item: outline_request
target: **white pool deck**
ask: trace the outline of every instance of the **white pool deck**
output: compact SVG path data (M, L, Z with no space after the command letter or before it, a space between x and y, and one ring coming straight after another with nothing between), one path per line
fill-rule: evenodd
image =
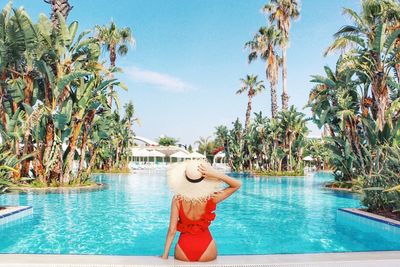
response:
M346 267L400 267L400 251L392 251L390 252L367 252L345 253L308 254L264 255L250 255L220 256L215 261L203 263L189 263L175 260L170 257L167 261L157 257L147 256L108 256L86 255L56 255L0 254L0 267L25 267L29 266L36 267L98 267L103 267L166 266L206 266L211 267L216 266L237 267L242 266L253 267L282 267L286 266L295 267L331 267L335 266Z

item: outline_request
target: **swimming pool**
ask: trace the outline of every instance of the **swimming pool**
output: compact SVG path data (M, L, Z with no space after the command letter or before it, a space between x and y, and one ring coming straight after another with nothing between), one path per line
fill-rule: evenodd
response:
M165 173L137 173L124 175L97 175L96 179L109 185L106 189L87 192L10 194L0 195L0 205L31 205L34 209L34 215L19 221L0 226L0 253L71 254L142 255L161 255L168 225L171 195L167 189ZM318 173L313 176L301 178L254 178L233 174L244 182L241 190L226 201L217 206L217 217L210 229L216 241L220 254L260 254L334 252L383 250L400 250L400 236L382 234L344 221L337 222L337 208L360 207L360 202L357 197L321 189L321 184L333 178L328 173Z

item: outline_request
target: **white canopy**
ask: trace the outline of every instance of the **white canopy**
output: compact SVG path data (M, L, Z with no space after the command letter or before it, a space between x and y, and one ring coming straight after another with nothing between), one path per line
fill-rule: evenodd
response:
M196 152L193 152L189 154L188 157L193 158L191 159L206 158L206 156L200 153Z
M134 151L133 149L132 156L137 157L146 157L150 156L150 152L145 149L135 149Z
M169 156L172 158L189 158L191 157L187 154L181 151L179 151Z
M155 150L151 150L149 153L149 156L152 157L165 157L166 155L161 152Z
M307 156L302 159L305 161L313 161L314 160L311 156Z
M226 154L222 151L218 152L214 157L215 158L225 158Z

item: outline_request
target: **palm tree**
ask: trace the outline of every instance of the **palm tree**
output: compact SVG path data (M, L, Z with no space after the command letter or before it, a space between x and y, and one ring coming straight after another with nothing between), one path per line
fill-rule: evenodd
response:
M233 128L229 131L228 140L228 152L229 150L228 158L228 162L230 167L235 171L241 171L243 170L244 158L243 147L244 149L243 141L244 143L244 132L243 127L239 119L235 119L237 120L233 123Z
M127 120L128 124L128 128L130 128L134 119L134 116L133 118L135 111L134 106L132 102L133 101L130 101L124 105L125 113L125 117Z
M343 25L340 30L334 34L335 41L325 50L325 56L335 51L339 50L344 53L345 53L359 45L365 45L365 43L370 46L373 44L375 35L379 27L376 27L380 24L387 24L386 31L389 32L393 32L399 28L400 12L400 6L397 0L387 0L383 1L379 0L371 0L365 1L361 1L361 10L360 14L349 8L343 8L343 14L349 16L354 25Z
M313 76L312 82L318 83L310 93L308 106L312 108L313 118L319 127L327 126L330 132L330 137L326 137L326 145L333 155L331 161L336 179L342 181L349 181L358 177L364 177L366 184L371 184L366 177L380 177L380 173L376 173L377 162L379 162L378 152L386 151L386 145L393 146L398 142L398 128L400 123L398 114L399 92L399 83L397 67L399 62L400 6L399 1L387 0L383 1L373 0L365 0L361 2L361 12L358 13L351 9L345 8L343 13L351 18L353 24L344 26L334 35L335 40L327 50L326 54L339 50L341 54L337 62L335 71L325 66L326 76Z
M96 25L96 35L98 40L103 46L104 50L109 51L109 56L110 64L111 68L115 68L116 60L118 55L123 56L127 54L129 46L129 44L134 44L135 42L130 28L128 27L122 28L118 28L114 22L112 21L109 26L102 26ZM112 97L110 96L107 102L111 108L112 102ZM110 94L111 95L113 91L113 87L110 87Z
M68 1L69 0L44 0L44 1L52 6L52 10L51 19L54 27L57 28L59 27L59 21L58 23L57 13L60 13L65 19L66 20L70 11L72 10L73 6L70 5Z
M255 75L247 75L245 79L241 78L242 85L240 89L235 93L237 94L241 94L245 92L247 92L248 99L248 103L247 107L245 125L245 129L249 129L248 128L250 124L250 120L252 105L252 98L256 95L264 90L265 88L262 80L258 81L258 77Z
M280 60L276 50L277 45L280 45L282 41L282 33L273 25L266 27L261 27L258 32L254 35L253 40L249 41L245 45L250 51L248 58L249 63L250 63L259 57L266 62L265 70L267 79L270 83L271 93L271 111L272 117L275 117L278 111L277 96L277 89L279 66L279 62Z
M255 117L252 121L248 129L243 129L238 119L233 124L233 128L228 132L227 139L228 140L226 150L230 152L227 154L231 168L236 171L247 170L274 172L288 171L301 174L303 169L302 160L306 137L308 130L306 124L305 114L299 112L292 106L288 111L280 111L275 118L269 118L264 116L261 112L255 113Z
M211 154L211 153L215 147L215 142L211 140L211 137L199 137L199 140L198 140L193 143L198 145L198 152L207 155Z
M288 110L280 112L278 118L281 124L281 128L283 129L283 147L287 152L287 170L291 171L293 167L295 161L292 156L294 150L293 147L294 142L300 138L303 139L306 134L308 130L306 126L305 114L297 111L293 105Z
M228 132L228 128L224 125L220 125L216 127L215 126L215 131L214 135L216 136L215 141L216 145L219 146L223 146L225 147L227 140Z
M282 110L287 110L289 97L287 87L287 48L289 39L289 35L291 24L291 20L299 18L300 12L300 4L298 0L270 0L270 3L266 4L262 9L264 13L268 14L269 21L272 23L276 22L278 28L282 33L282 40L281 44L282 54Z
M390 106L390 100L389 87L392 79L390 77L392 72L396 73L397 78L399 82L400 69L398 51L400 47L400 39L399 35L400 31L400 6L397 1L389 0L384 1L374 0L368 1L362 1L362 10L360 15L348 8L343 9L344 14L349 15L353 22L353 25L345 25L339 31L334 34L335 39L331 46L326 50L325 55L337 50L340 50L346 54L347 61L344 66L354 66L357 74L362 74L364 82L371 85L371 95L368 95L369 86L365 86L363 103L368 99L372 100L372 116L377 119L379 129L382 130L386 121L385 114ZM365 108L364 112L368 112Z

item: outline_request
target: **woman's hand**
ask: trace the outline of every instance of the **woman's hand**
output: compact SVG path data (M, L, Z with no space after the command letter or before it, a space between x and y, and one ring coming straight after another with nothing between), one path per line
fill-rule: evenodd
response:
M160 257L160 258L165 260L168 259L168 256L162 255L158 257Z
M201 163L198 168L198 170L201 174L202 172L203 177L207 179L219 179L220 173L211 166L210 164L206 163Z

